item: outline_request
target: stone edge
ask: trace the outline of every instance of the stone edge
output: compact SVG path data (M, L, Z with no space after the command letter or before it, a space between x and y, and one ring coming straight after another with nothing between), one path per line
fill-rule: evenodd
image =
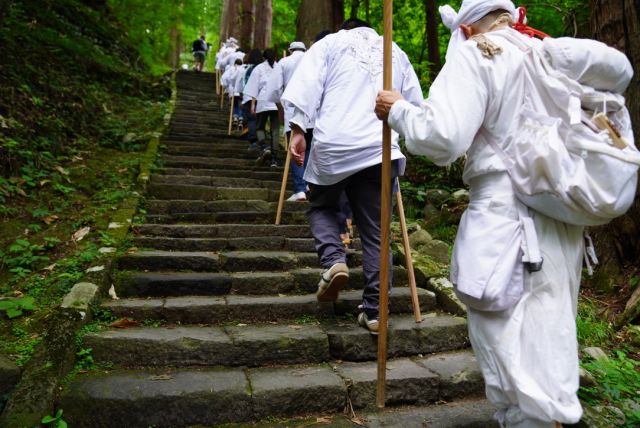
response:
M40 426L41 417L53 413L55 401L63 379L72 371L75 364L76 334L92 320L90 307L97 304L101 295L106 295L112 283L110 273L114 265L115 253L107 253L93 262L97 270L88 272L82 278L63 299L63 303L51 315L48 329L43 335L44 339L37 347L32 357L22 370L21 376L10 395L0 416L0 426L11 428L30 426ZM106 233L110 235L116 246L121 245L127 236L133 218L141 201L141 195L145 192L150 175L160 147L160 137L167 129L174 111L177 97L176 75L174 71L171 77L171 97L168 110L164 117L163 123L148 143L140 164L140 172L136 180L136 191L133 196L125 199L111 217ZM74 294L88 283L92 285L93 292L86 295L81 304L67 304L75 301Z

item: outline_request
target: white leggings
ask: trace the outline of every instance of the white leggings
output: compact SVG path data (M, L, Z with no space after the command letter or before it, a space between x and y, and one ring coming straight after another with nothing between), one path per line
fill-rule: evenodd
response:
M485 380L487 398L500 409L495 416L503 427L533 428L554 427L554 421L565 423L575 423L580 420L582 409L577 396L579 385L578 349L575 322L583 252L583 228L564 224L534 212L534 220L540 248L544 261L541 271L524 275L524 294L516 305L504 311L488 312L468 308L469 335Z

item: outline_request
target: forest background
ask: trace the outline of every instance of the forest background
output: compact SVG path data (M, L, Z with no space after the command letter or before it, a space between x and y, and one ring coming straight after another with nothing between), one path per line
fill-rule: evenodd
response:
M110 236L100 231L85 238L68 238L83 230L105 230L111 211L137 196L133 183L138 170L142 151L162 122L168 104L170 71L192 63L190 44L203 33L213 48L204 69L213 70L213 55L220 42L233 34L244 47L275 47L280 56L291 41L301 39L307 42L321 29L335 30L343 19L354 16L369 21L380 33L382 29L382 0L0 0L0 285L0 351L24 366L38 345L50 311L99 254L98 249L110 245ZM619 416L620 426L640 426L640 331L638 327L640 291L640 205L638 200L628 215L593 232L602 263L595 276L584 280L578 320L578 332L582 348L601 347L609 357L601 361L583 354L582 363L596 381L581 389L581 398L613 419ZM640 3L636 0L530 0L520 2L527 7L530 24L553 36L575 36L596 38L627 52L636 70L640 70ZM462 188L460 162L447 169L436 168L422 157L410 157L408 175L402 184L406 210L413 220L425 224L439 238L451 245L462 207L448 197L453 191ZM447 2L457 8L461 1L398 0L394 1L394 40L410 57L426 94L444 59L449 33L440 21L436 7ZM640 124L640 87L637 76L626 95L636 130ZM429 216L443 220L427 222Z

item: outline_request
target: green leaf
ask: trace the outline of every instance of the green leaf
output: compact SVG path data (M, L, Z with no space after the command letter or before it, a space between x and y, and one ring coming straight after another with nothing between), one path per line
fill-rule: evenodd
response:
M41 423L46 424L48 424L57 420L57 417L52 417L54 416L47 415L42 418Z
M67 424L66 422L62 420L58 420L57 424L57 428L67 428Z
M21 316L23 314L22 310L21 310L17 308L8 308L6 311L7 316L11 319L14 318Z

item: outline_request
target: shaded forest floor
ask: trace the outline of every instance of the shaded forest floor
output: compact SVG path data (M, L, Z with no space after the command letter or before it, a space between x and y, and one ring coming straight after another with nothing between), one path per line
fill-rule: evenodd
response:
M0 351L20 366L25 364L41 341L51 310L100 254L100 249L113 246L107 231L110 215L123 201L136 196L134 184L142 151L160 125L167 109L169 86L167 78L150 78L124 32L103 4L91 7L77 0L61 0L54 2L27 1L11 4L1 12L0 47L0 170L0 297ZM601 413L611 426L640 426L640 329L632 324L615 330L609 321L609 314L618 311L629 288L598 295L588 288L583 291L579 308L578 331L581 347L602 347L609 359L596 360L583 352L582 365L591 374L592 382L581 389L581 397L593 413ZM410 163L409 178L403 186L407 210L413 219L421 219L435 188L450 191L460 188L459 170L441 170L415 157ZM433 204L443 214L442 221L421 224L437 238L452 245L461 208L444 199ZM638 286L636 271L629 269L628 288ZM127 251L127 242L116 251Z

